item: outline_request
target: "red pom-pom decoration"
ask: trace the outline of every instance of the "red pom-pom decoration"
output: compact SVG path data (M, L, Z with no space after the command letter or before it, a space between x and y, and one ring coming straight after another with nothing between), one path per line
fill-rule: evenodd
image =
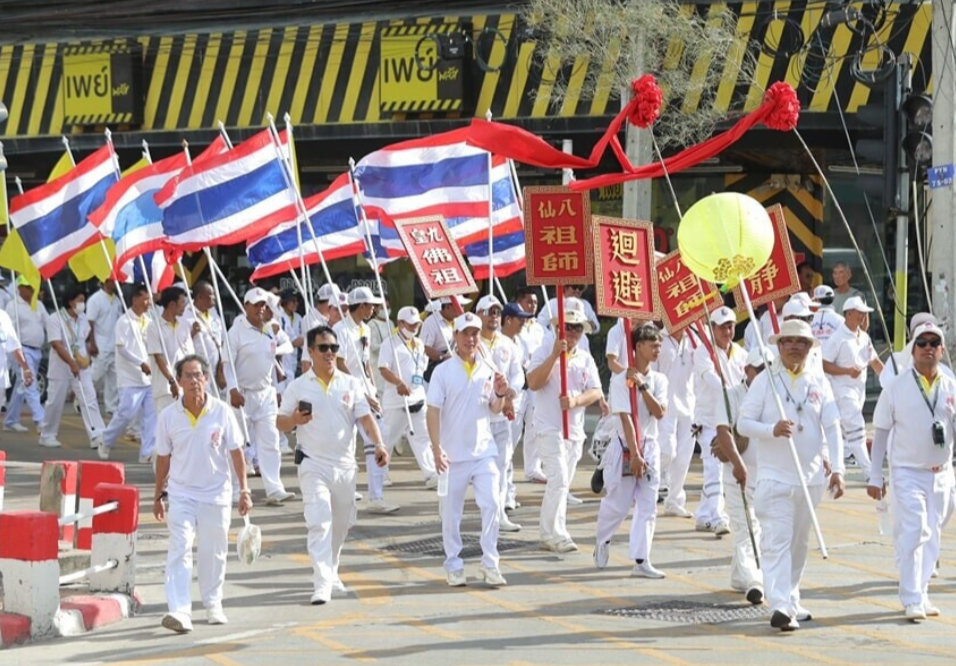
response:
M771 129L781 131L788 131L797 125L800 109L800 103L792 86L785 82L776 82L769 87L765 94L764 103L771 107L767 116L763 121L765 125Z
M631 82L631 88L634 95L632 102L632 110L628 117L630 123L640 128L648 128L660 115L660 111L663 101L663 94L653 75L646 74Z

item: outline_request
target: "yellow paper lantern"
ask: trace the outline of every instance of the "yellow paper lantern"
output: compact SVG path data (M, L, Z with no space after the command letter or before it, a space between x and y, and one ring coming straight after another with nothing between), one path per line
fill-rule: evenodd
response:
M703 280L732 287L742 280L756 273L769 260L775 240L774 230L768 213L760 203L747 195L730 192L713 194L698 201L684 215L678 228L677 239L682 259L689 269Z

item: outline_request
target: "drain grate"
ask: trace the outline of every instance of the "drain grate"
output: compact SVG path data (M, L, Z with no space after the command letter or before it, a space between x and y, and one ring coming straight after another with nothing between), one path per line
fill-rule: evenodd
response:
M384 547L383 551L410 554L422 557L444 557L445 554L441 535L422 539L394 544ZM462 537L463 547L461 554L462 558L481 556L480 536L465 533ZM499 538L498 543L499 552L514 550L529 546L527 542Z
M767 611L765 606L742 605L729 603L717 604L675 600L667 600L648 603L633 607L605 609L598 612L599 614L685 624L716 624L741 620L766 619Z

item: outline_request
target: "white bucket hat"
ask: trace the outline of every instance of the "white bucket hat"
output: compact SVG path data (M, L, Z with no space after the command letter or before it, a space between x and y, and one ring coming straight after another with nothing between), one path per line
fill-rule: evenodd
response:
M800 320L790 320L782 323L780 327L779 333L770 336L769 342L776 345L781 338L803 338L811 341L811 348L820 346L819 340L814 336L810 326L807 322Z

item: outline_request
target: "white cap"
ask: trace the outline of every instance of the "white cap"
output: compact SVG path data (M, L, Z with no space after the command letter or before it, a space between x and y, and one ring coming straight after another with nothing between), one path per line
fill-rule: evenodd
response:
M318 291L318 301L323 302L333 300L333 296L341 293L340 287L333 283L326 283L321 286Z
M845 301L842 309L843 313L853 310L866 313L873 312L874 309L866 305L862 297L858 296L852 296Z
M909 326L911 334L911 338L917 328L930 323L935 325L939 323L933 314L926 312L920 312L914 314L911 319Z
M803 291L800 291L795 293L790 296L790 301L796 301L805 304L808 308L812 307L816 307L821 304L811 299L810 295Z
M464 296L458 295L454 295L456 296L442 297L439 302L443 305L450 304L452 303L452 298L457 299L458 303L462 306L470 304L472 300Z
M934 323L928 322L921 324L914 330L913 337L914 341L923 335L929 334L938 336L941 341L945 341L942 329Z
M769 366L773 359L773 353L770 347L765 347L765 353L762 353L760 346L754 346L749 350L745 365L756 368L763 366Z
M410 325L418 325L422 324L419 310L412 306L405 306L400 309L397 314L397 321L403 322Z
M454 329L456 332L460 332L470 328L482 329L482 321L478 316L471 312L467 312L457 317L454 321Z
M813 314L809 306L804 301L797 299L790 299L783 307L781 313L782 318L785 320L790 317L800 317L800 318L813 316Z
M801 320L786 321L781 324L779 333L769 336L769 342L776 345L781 338L802 338L808 340L813 348L820 346L819 340L814 336L809 324Z
M267 291L259 287L254 287L248 290L244 295L243 300L244 303L249 304L261 303L271 304L272 300L270 297L272 295Z
M582 299L571 297L565 299L565 324L570 324L574 325L579 324L584 326L584 333L589 334L592 332L592 326L587 317ZM556 329L558 325L558 317L554 316L551 321L551 325Z
M357 287L348 293L348 305L368 304L379 305L384 303L384 299L374 295L370 288L362 286L363 287Z
M812 295L813 299L833 298L835 295L833 288L827 285L818 285L814 290Z
M735 312L730 308L726 306L722 306L715 310L710 316L712 324L719 326L724 325L727 323L732 322L736 323L737 319Z
M266 304L274 314L278 313L281 306L281 301L280 296L271 292L266 291L267 297Z
M475 311L479 313L489 311L493 306L503 310L503 306L499 299L493 295L486 295L479 300L475 309Z

